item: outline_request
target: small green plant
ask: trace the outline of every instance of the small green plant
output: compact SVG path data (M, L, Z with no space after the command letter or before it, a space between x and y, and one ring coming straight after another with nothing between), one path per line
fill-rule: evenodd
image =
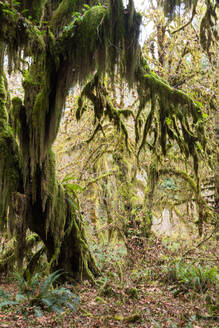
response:
M191 290L198 292L206 292L209 287L213 285L219 290L219 273L217 268L208 266L204 267L200 265L194 265L177 262L174 266L168 267L164 269L165 277L165 281L176 283L179 287L174 291L177 293L181 291L185 292Z
M81 186L75 183L71 182L73 180L74 182L75 177L70 174L68 174L63 178L62 183L62 184L65 190L69 197L68 198L68 199L73 206L75 210L78 210L80 206L79 205L79 200L77 194L78 192L82 192L85 190Z
M135 299L137 300L139 297L139 293L137 288L135 287L128 287L127 289L126 287L126 291L125 289L127 296L128 294L130 298Z
M79 298L66 288L63 287L59 288L53 288L54 283L58 280L63 273L59 270L50 274L46 279L42 280L40 279L39 274L35 274L33 277L29 277L26 281L19 273L14 274L17 282L19 291L13 298L10 294L5 293L1 288L0 291L0 308L4 308L10 306L18 306L18 310L25 314L33 311L36 316L42 316L44 311L62 313L65 307L68 307L74 311L76 310L76 304L79 304Z
M130 277L134 283L139 283L143 282L150 281L151 275L152 277L152 272L148 269L143 269L139 270L137 269L133 269L131 273Z
M91 245L91 249L97 261L98 267L102 270L107 269L105 268L114 266L118 267L123 261L124 257L125 257L127 252L125 247L122 244L118 243L119 244L110 244L112 245L105 244L99 245L95 244Z

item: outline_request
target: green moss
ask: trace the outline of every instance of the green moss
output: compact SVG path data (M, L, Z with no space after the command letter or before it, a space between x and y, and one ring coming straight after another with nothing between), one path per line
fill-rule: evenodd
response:
M140 64L136 72L136 80L138 84L138 91L140 102L135 126L136 134L136 141L138 142L140 135L140 125L139 123L145 106L148 101L153 98L157 99L157 104L155 104L153 110L146 119L144 129L142 135L142 141L139 147L138 155L145 144L149 146L146 139L148 132L154 132L154 144L152 147L153 151L158 145L158 140L164 156L166 154L169 143L167 139L177 141L181 151L188 157L192 155L195 173L198 177L198 161L199 163L198 150L201 146L205 150L206 140L203 124L204 121L202 112L201 105L197 103L189 96L184 93L169 86L167 82L160 78L154 73L149 70L147 66L144 70L144 59L141 59ZM150 118L153 111L154 124ZM160 129L154 127L156 124L156 119ZM191 118L193 122L188 119Z
M14 97L12 100L12 110L10 114L11 114L12 118L12 124L15 134L17 134L19 133L21 128L20 123L20 117L22 106L22 100L18 97Z
M94 6L85 13L82 21L80 25L80 32L78 37L79 41L78 47L79 46L80 47L80 51L85 50L89 52L94 52L96 46L96 42L99 40L100 36L97 32L101 29L101 25L103 22L104 17L106 13L106 9L104 7L100 6Z
M33 151L37 153L35 157L42 162L42 155L44 155L44 151L45 139L46 138L45 133L46 115L49 109L49 108L48 90L43 90L42 92L38 93L33 108L32 117L32 121L34 132L35 130L33 144L34 148Z
M1 76L0 77L0 126L6 122L7 122L8 118L8 117L5 105L6 105L6 99L7 95L6 93L4 79L3 75Z
M0 217L7 217L7 206L11 203L11 199L13 191L15 191L19 183L20 176L19 167L19 155L17 145L14 138L12 130L8 127L8 117L5 105L6 105L6 98L7 96L5 88L4 75L0 73L0 152L1 156L0 167Z
M54 238L55 249L58 249L64 236L65 216L63 215L66 211L65 194L63 188L59 185L55 175L55 160L54 155L50 149L47 158L43 165L43 174L41 182L41 193L42 209L45 214L46 212L46 219L45 224L46 234L50 230Z
M45 43L42 34L37 27L32 24L29 20L21 18L21 16L19 12L13 8L9 8L7 3L0 3L0 21L1 39L7 43L7 50L9 65L9 74L14 69L19 69L21 62L21 56L25 55L30 56L34 55L36 57L40 55L45 48ZM19 50L24 50L23 53ZM11 12L11 14L8 13Z
M39 22L42 15L43 7L46 1L47 0L24 0L22 4L23 4L22 9L26 9L28 11L24 14L27 16L31 16L31 19L36 21Z
M151 108L150 112L147 117L144 128L143 133L142 142L141 140L141 145L139 146L138 155L137 155L138 157L142 149L145 145L147 137L149 130L150 129L152 125L152 121L155 113L156 105L156 100L154 95L152 95L151 104ZM137 134L138 136L138 133Z
M11 201L11 195L13 191L15 191L18 186L20 180L19 159L18 150L12 132L8 127L4 129L0 128L0 152L1 156L0 175L0 197L2 204L2 208L0 211L4 213L3 216L6 216L6 210L7 206Z
M171 174L175 174L174 175L179 177L186 181L190 186L192 190L196 193L197 193L197 184L195 180L191 177L184 171L178 170L171 168L167 169L160 169L159 172L159 176Z
M132 299L136 299L136 301L139 297L139 292L137 288L135 287L131 287L126 289L126 294L130 296Z
M20 108L22 104L22 100L18 97L14 97L12 100L12 104L15 109L20 109Z
M55 30L58 32L63 26L67 25L72 16L73 12L77 10L79 2L78 0L63 0L55 11L51 20L50 24L53 30Z
M45 44L44 37L43 33L39 31L37 27L33 26L33 27L27 29L26 32L24 43L24 52L25 56L30 56L37 57L39 58L45 50L46 46Z
M23 111L26 130L25 150L21 144L24 169L24 186L21 178L21 188L30 195L30 212L28 216L28 223L33 230L39 233L47 246L49 259L56 259L61 264L64 247L67 255L67 246L74 244L75 263L68 263L71 272L72 267L77 267L78 273L91 277L95 267L94 262L87 245L83 227L80 220L75 214L68 196L57 180L55 174L55 164L54 157L51 151L51 146L56 136L59 125L64 100L70 86L80 80L87 78L88 74L92 73L97 69L99 73L104 71L106 67L114 67L109 65L109 61L116 63L111 51L114 47L109 46L109 37L116 42L115 46L119 48L123 44L124 32L124 18L122 1L111 3L111 18L114 27L110 32L106 18L107 9L102 6L93 7L86 12L81 20L77 20L57 41L49 31L41 32L26 20L22 20L22 34L17 29L19 15L15 14L9 21L11 25L6 23L8 18L2 11L2 6L0 2L0 19L1 37L7 42L12 62L21 60L17 49L21 50L25 48L25 55L30 54L33 58L29 72L25 76L23 84L25 93L24 104L16 97L13 101L13 108L14 120L18 122L21 111ZM72 10L81 5L82 1L71 1L63 0L52 18L55 30L59 30L72 14ZM11 171L10 179L6 178L9 170L17 166L6 161L10 160L6 155L4 161L1 160L0 180L6 183L0 191L10 201L10 192L16 191L18 187ZM0 137L0 153L4 155L6 143L4 139L7 133L11 132L11 145L7 139L8 150L12 153L11 146L15 147L16 143L12 131L4 126L4 130ZM120 119L120 114L114 108L109 106L108 115L124 132L127 137L127 131ZM103 101L100 105L96 105L96 115L99 119L103 114L104 105L105 101L95 84L95 90L90 90L90 95L98 93L97 101ZM29 6L36 4L36 10L33 16L39 19L41 7L44 1L31 1ZM69 245L64 242L69 238ZM73 254L70 262L74 262ZM9 189L9 194L3 192ZM2 202L6 204L4 197ZM37 212L33 214L33 208Z

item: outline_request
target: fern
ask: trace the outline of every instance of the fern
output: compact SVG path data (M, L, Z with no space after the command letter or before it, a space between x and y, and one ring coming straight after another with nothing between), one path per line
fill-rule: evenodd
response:
M53 288L54 283L58 280L63 273L59 270L52 273L43 281L40 281L39 274L35 274L32 278L30 275L26 281L19 273L14 274L18 285L19 291L14 298L0 289L0 308L5 308L9 306L18 306L18 310L25 314L33 311L36 316L42 316L44 311L62 313L66 307L71 308L74 312L76 309L76 304L79 304L79 298L70 291L64 287L58 288Z
M177 285L179 285L175 292L182 291L186 291L193 290L196 292L206 292L209 286L209 285L213 285L219 288L219 273L217 267L208 267L210 266L203 267L200 265L194 266L196 265L190 265L179 262L174 265L175 266L168 267L164 269L166 280L171 281Z

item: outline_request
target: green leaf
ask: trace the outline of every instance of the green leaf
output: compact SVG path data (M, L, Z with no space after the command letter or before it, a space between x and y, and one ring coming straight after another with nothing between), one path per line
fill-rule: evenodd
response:
M167 116L165 120L167 124L167 125L171 125L172 123L172 119L168 117Z
M75 202L75 200L70 197L68 199L69 201L76 210L79 210L79 206L77 202Z
M6 306L17 305L19 304L19 302L10 300L6 300L0 303L0 308L2 308Z
M53 304L53 303L50 298L46 297L48 298L41 298L41 300L45 306L46 305L49 309Z
M21 11L22 16L23 15L29 11L28 9L25 9Z
M39 307L34 307L34 312L36 316L36 317L40 317L43 316L43 313Z
M75 176L72 175L72 174L68 174L62 179L62 183L70 180L75 180L76 179Z
M74 304L70 302L65 302L65 306L70 308L71 309L75 312L76 310L76 308Z
M27 298L22 294L16 294L16 297L15 298L17 302L21 302L19 301L24 300Z
M196 142L196 145L199 151L203 151L203 149L200 143L198 142Z
M83 189L80 185L72 183L70 183L63 186L65 187L65 188L70 191L75 192L80 191L84 191L84 187Z
M18 1L13 1L12 4L13 2L13 6L16 6L14 7L19 6L20 6L20 2Z
M63 275L63 272L60 272L63 270L60 270L62 269L58 270L50 274L45 280L42 284L42 286L40 288L40 294L43 295L47 292L48 292L48 291L51 286L59 277Z
M15 13L13 11L6 9L2 9L3 12L12 16L15 16Z
M9 299L10 295L6 293L3 289L0 288L0 298L7 299Z

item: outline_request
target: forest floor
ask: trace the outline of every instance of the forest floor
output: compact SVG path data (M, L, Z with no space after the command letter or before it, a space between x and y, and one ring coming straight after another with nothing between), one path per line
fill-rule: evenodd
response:
M203 265L209 264L213 267L219 264L218 241L209 241L189 251L183 242L154 237L150 240L135 236L130 236L126 243L127 251L122 243L115 244L111 249L104 247L98 249L98 260L101 264L103 274L97 281L98 285L94 285L87 281L73 285L65 285L80 297L80 304L75 313L68 309L61 314L44 312L43 316L37 318L30 312L24 316L21 311L21 307L13 306L0 311L0 328L29 327L57 327L86 328L123 327L155 328L162 327L184 327L189 328L210 327L219 328L218 295L218 287L209 279L209 275L204 270L199 272L198 277L191 278L188 273L176 279L174 272L174 265L184 253L183 261L184 265L189 262L191 266L199 263ZM6 280L1 282L0 287L11 294L16 293L17 287L15 283Z

